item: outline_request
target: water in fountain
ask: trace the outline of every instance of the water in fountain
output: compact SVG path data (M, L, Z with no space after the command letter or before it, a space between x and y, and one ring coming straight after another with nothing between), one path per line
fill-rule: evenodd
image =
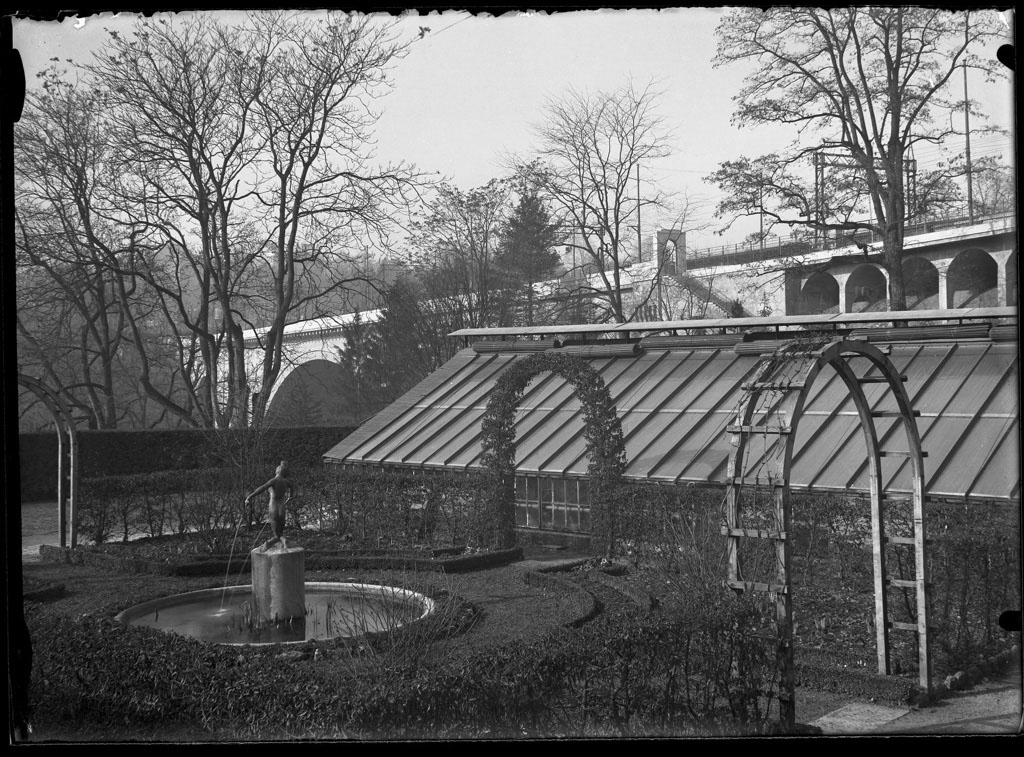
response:
M251 561L252 585L229 587L228 582L234 543L233 539L223 588L197 591L147 602L124 611L117 617L121 622L175 632L209 642L233 644L271 644L355 636L394 628L425 617L434 610L434 601L417 593L392 587L349 583L306 583L304 573L304 548L251 549L246 561Z
M354 636L387 630L421 619L433 611L434 603L430 599L410 591L391 587L365 584L309 582L305 586L304 616L290 621L261 622L254 610L250 586L230 587L225 600L221 600L221 589L203 590L152 601L127 610L118 617L122 622L171 631L212 643L243 644L285 643Z

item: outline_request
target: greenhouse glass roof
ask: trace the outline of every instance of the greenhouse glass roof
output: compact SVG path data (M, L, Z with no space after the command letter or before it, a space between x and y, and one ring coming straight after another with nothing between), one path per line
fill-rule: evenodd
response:
M580 354L606 381L621 419L626 442L629 479L666 483L725 484L730 444L725 428L734 420L744 381L750 377L762 354L751 343L710 335L703 338L648 337L637 342L559 348ZM925 453L925 492L931 498L1020 501L1018 356L1016 340L993 338L935 338L891 342L889 359L907 378L905 386L914 407ZM544 345L528 342L487 342L465 349L403 397L325 454L326 463L466 470L480 469L480 424L490 392L503 368ZM834 369L827 366L813 386L798 427L791 482L792 490L831 492L866 491L868 487L866 447L853 401ZM560 477L586 476L587 462L579 404L570 385L554 373L542 373L526 388L516 419L518 472ZM910 492L909 462L884 465L884 489L891 496ZM864 389L873 411L895 407L883 384L868 384ZM877 418L876 427L882 448L899 431L896 418ZM761 462L754 448L748 458L749 472Z

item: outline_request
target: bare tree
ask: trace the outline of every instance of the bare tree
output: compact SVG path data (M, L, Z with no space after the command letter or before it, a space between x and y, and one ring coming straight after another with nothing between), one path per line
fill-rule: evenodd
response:
M1016 205L1015 181L1013 169L1001 161L1001 157L987 156L975 160L972 169L974 185L974 199L978 215L988 215L1014 212Z
M631 285L623 270L637 259L638 241L636 236L638 211L665 207L667 197L647 181L645 195L638 197L637 171L670 154L669 133L655 109L660 93L651 85L639 90L630 82L616 89L588 94L571 89L559 98L549 100L533 130L539 140L535 160L518 162L516 168L529 185L535 186L560 221L566 242L579 262L571 287L575 296L592 296L603 320L628 322L645 302L631 306L625 296Z
M448 183L441 183L426 206L423 218L415 223L408 260L409 267L418 275L422 296L428 301L424 306L436 318L447 323L451 329L504 326L510 322L513 293L508 291L503 271L495 259L500 249L502 225L507 214L512 190L508 181L495 179L480 187L465 192Z
M365 16L334 14L315 22L296 13L251 14L243 25L225 26L202 14L186 20L140 20L131 38L112 32L108 46L83 68L89 77L79 84L95 99L95 112L104 114L101 144L105 149L103 182L87 184L93 203L84 230L63 229L65 235L77 234L96 250L96 264L104 267L137 360L138 382L149 399L185 422L216 428L248 423L253 382L260 384L265 399L281 372L283 328L294 315L306 316L366 275L357 262L369 247L386 243L390 226L418 189L419 175L408 165L372 167L370 132L378 114L372 104L388 87L387 68L407 50L389 25L374 24ZM173 392L155 376L153 320L161 321L159 346L173 348L181 392ZM261 325L263 359L257 376L246 371L244 329ZM154 311L141 317L135 308L141 300ZM252 408L258 421L265 409L259 398Z
M141 284L154 297L174 340L180 345L179 360L185 374L188 396L184 402L175 402L153 385L149 360L138 324L133 325L133 337L140 346L141 382L149 395L173 412L208 427L226 427L246 420L247 386L232 302L243 290L257 252L254 229L245 221L245 202L252 194L247 172L266 140L250 127L255 96L249 83L254 76L266 81L268 62L257 55L245 63L234 52L242 42L241 30L223 28L201 15L179 22L140 20L130 38L111 31L107 47L86 66L111 118L111 137L118 146L119 170L109 189L116 205L110 219L129 230L134 243L126 254L110 261L123 287Z
M360 257L347 251L364 249L373 244L386 246L396 213L418 196L420 177L413 167L405 165L372 166L372 128L379 114L370 106L387 89L389 65L404 55L408 45L397 39L392 26L382 26L364 16L330 14L324 22L305 21L283 13L254 17L255 49L268 52L270 73L264 85L257 70L252 74L257 130L268 139L262 160L269 180L255 192L263 205L272 211L264 225L268 233L260 249L268 253L273 283L259 384L265 388L273 385L282 370L282 332L292 313L331 297L335 292L366 278L362 275L338 275ZM254 409L257 417L263 414L262 398Z
M938 144L953 131L938 114L968 107L975 117L974 105L957 99L952 77L963 65L993 75L991 65L972 52L1000 33L994 11L952 12L924 7L859 7L827 9L779 6L768 9L741 8L730 11L719 26L716 65L745 62L754 66L737 97L734 121L737 125L791 124L798 128L798 139L784 152L726 162L710 177L726 194L718 213L731 218L763 214L772 227L778 223L854 237L858 232L875 233L881 241L882 264L888 272L890 308L906 308L902 263L905 222L950 199L956 170L946 166L916 176L915 192L907 186L914 144Z
M125 418L140 426L154 421L146 415L146 404L128 373L134 347L129 319L137 321L162 370L169 366L158 335L150 324L154 308L131 282L123 290L110 266L126 240L119 238L119 229L107 219L110 209L104 189L109 179L114 146L109 137L109 125L95 92L77 82L70 82L54 67L40 74L41 90L29 94L24 117L19 125L16 156L18 168L17 260L18 272L18 329L23 367L36 369L64 394L65 400L95 428L116 428ZM175 385L173 369L161 374L162 393L173 394Z

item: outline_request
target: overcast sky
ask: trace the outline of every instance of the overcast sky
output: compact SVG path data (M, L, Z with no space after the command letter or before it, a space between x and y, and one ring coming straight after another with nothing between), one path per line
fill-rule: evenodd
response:
M715 31L723 9L684 8L671 10L591 11L559 13L509 14L498 18L454 12L407 18L402 22L410 37L417 37L420 27L430 28L393 71L394 90L380 103L385 108L376 130L381 160L406 160L447 177L462 189L477 187L502 174L502 154L530 152L530 125L539 119L544 101L571 86L583 91L617 87L630 77L641 86L655 79L663 91L658 110L674 133L675 155L643 170L669 191L686 193L691 201L690 223L708 224L702 232L691 232L690 246L737 241L757 225L740 225L722 238L711 234L722 225L713 218L718 189L701 181L722 161L745 155L754 156L788 143L793 133L782 128L736 129L730 123L732 99L748 70L739 65L712 68L716 45ZM84 62L106 36L104 29L130 30L133 14L107 15L61 22L14 21L14 44L23 57L30 88L52 56ZM981 76L971 75L971 93L997 126L1012 127L1012 85L984 85ZM972 139L972 154L1012 157L1010 137L989 136ZM938 151L925 149L915 155L923 166L938 159ZM239 14L219 12L226 20Z

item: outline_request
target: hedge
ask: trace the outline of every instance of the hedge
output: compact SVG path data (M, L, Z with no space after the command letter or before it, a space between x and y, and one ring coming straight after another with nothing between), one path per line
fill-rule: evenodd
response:
M311 528L351 540L353 547L397 549L427 545L434 548L476 546L490 543L491 515L483 477L477 474L443 473L429 475L405 470L350 471L322 465L305 468L295 466L291 474L299 495L288 506L289 528ZM236 527L261 523L266 505L264 499L244 504L246 495L272 475L267 468L252 465L102 477L82 480L79 495L79 533L82 539L99 543L118 538L126 541L131 532L157 536L170 532L192 532L203 541L206 552L228 551L222 543Z
M178 557L159 560L132 555L129 546L123 553L98 550L85 545L74 549L43 544L40 548L41 561L49 563L81 565L132 574L147 573L192 577L247 573L251 568L247 555L198 555L187 558ZM430 558L421 558L402 555L370 554L362 550L322 553L310 551L305 560L306 570L377 569L427 571L450 573L475 571L505 565L522 559L522 548L516 547L506 550Z
M82 478L124 475L172 470L236 465L242 459L250 460L255 464L272 469L283 458L296 465L321 465L323 454L355 429L346 427L273 427L259 430L251 429L210 430L185 429L140 431L86 430L78 432L79 474ZM57 435L53 433L19 434L19 448L22 501L56 498L57 473Z
M296 735L368 737L523 736L592 736L701 735L763 732L772 725L776 682L773 649L750 634L759 624L760 610L714 591L701 597L685 615L670 617L637 612L599 618L579 629L566 629L542 639L450 657L430 654L429 638L394 650L386 638L366 651L331 642L314 642L285 663L277 651L223 647L89 615L73 618L41 608L29 614L35 656L32 683L33 718L42 729L48 722L120 726L187 724L206 731L260 737ZM370 655L364 668L344 662L350 654Z

